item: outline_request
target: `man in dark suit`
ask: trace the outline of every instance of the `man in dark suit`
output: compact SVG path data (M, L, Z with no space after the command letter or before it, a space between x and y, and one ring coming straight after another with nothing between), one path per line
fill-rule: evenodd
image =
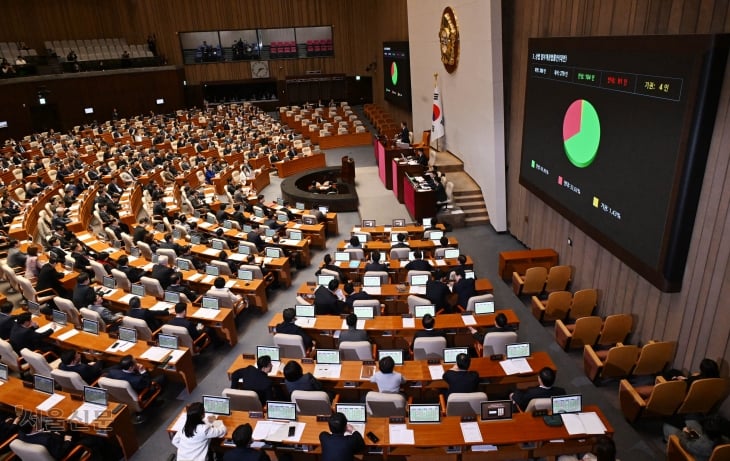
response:
M61 355L61 363L59 366L59 370L74 372L78 373L87 384L93 383L101 375L102 367L102 362L98 361L97 362L83 363L82 358L80 353L71 349L67 349Z
M372 271L387 271L387 266L380 262L381 257L381 253L377 250L373 250L370 255L371 259L371 262L367 263L365 267L365 272Z
M343 312L344 302L340 300L335 292L338 290L339 282L337 279L331 279L327 287L320 285L315 292L315 298L314 302L315 308L316 315L338 315Z
M37 278L36 291L40 291L51 288L58 296L69 299L71 298L71 294L62 285L61 280L64 276L64 272L57 272L54 266L59 262L56 255L54 253L50 253L48 262L41 267Z
M452 290L452 292L458 296L458 304L464 308L468 305L469 298L470 298L476 294L475 287L475 280L465 278L465 273L463 269L459 268L455 270L455 281Z
M139 241L143 241L144 242L148 232L145 226L147 225L148 221L148 217L144 217L140 219L138 224L135 228L132 236L134 244Z
M123 254L118 260L116 269L124 273L127 277L130 283L137 283L144 274L144 270L139 268L129 267L129 260L127 256Z
M21 422L18 438L26 443L44 446L53 459L60 460L73 448L72 435L63 435L57 432L45 430L37 430L41 424L30 420L23 423Z
M163 289L167 289L171 283L172 275L175 271L170 267L168 265L168 260L167 256L163 255L159 255L158 259L158 263L153 266L151 273L151 277L157 279L160 283Z
M355 292L353 282L347 282L344 286L344 290L346 297L345 301L346 311L351 312L353 308L354 302L358 300L370 300L375 299L369 294L363 290Z
M546 398L565 394L565 390L561 387L553 386L556 378L556 372L548 367L541 369L538 375L538 386L532 387L522 390L517 390L510 395L511 400L520 409L524 411L531 400L537 398Z
M96 293L94 289L89 286L90 282L88 274L85 272L81 272L77 279L77 285L74 290L72 299L74 306L78 309L89 306L89 305L93 304L96 299Z
M397 236L397 243L393 244L391 248L410 248L409 245L406 240L407 240L408 234L404 232L402 233L398 233Z
M137 363L132 355L126 355L122 359L117 367L110 369L107 376L112 379L123 380L129 382L132 388L138 393L142 392L152 386L153 381L159 383L160 379L157 378L153 379L150 374L142 365Z
M283 321L276 326L276 333L293 334L302 337L305 349L309 350L312 346L313 342L311 338L304 329L295 324L296 314L295 308L286 308L283 312Z
M444 274L438 272L433 280L427 281L425 297L431 301L436 306L436 310L438 311L443 309L449 311L450 307L448 303L448 298L451 293L448 286L444 282Z
M217 342L216 336L212 330L212 328L206 328L201 324L192 322L186 318L187 312L187 304L183 302L180 302L175 304L175 316L167 322L170 325L185 327L189 334L194 341L203 333L207 333L211 339Z
M329 428L332 433L322 432L319 436L322 453L320 457L320 461L350 461L354 460L354 455L364 450L365 444L361 435L352 425L348 424L346 416L339 412L332 415L329 420Z
M263 231L257 223L252 223L252 229L247 235L247 241L256 245L258 251L260 252L265 248L265 243L261 236Z
M324 255L323 261L323 265L315 272L315 276L320 276L322 269L325 269L333 271L337 273L340 280L346 280L346 278L340 267L332 263L332 257L329 253Z
M15 324L15 317L11 316L11 313L14 307L10 301L4 301L0 306L0 339L8 341L12 329Z
M431 271L431 266L428 261L423 260L423 254L421 250L415 250L413 254L414 254L414 260L409 262L404 269L407 271L413 270L426 271Z
M421 319L423 330L418 330L414 335L414 340L421 337L442 337L446 338L444 331L434 329L435 322L435 318L429 314L425 314Z
M164 322L159 317L167 317L170 313L165 310L160 311L156 310L145 309L141 307L141 301L139 297L135 296L129 300L129 309L126 315L139 319L144 320L151 331L155 331L160 328Z
M223 457L223 461L269 461L269 457L264 450L257 450L250 448L252 432L253 432L251 425L249 423L245 423L238 426L233 432L232 439L236 447L226 452Z
M44 339L53 333L53 329L49 329L42 333L35 332L39 325L32 321L32 315L28 312L24 312L17 316L16 321L10 332L9 341L15 351L19 354L23 348L27 348L31 350L51 350L50 346L44 343Z
M448 394L453 393L464 393L477 392L479 387L479 374L475 371L469 371L470 363L470 358L468 354L462 353L457 355L456 360L456 364L450 369L443 374L443 380L449 385Z
M262 405L265 405L267 400L274 400L274 395L273 382L268 375L272 370L272 365L271 358L267 355L258 357L256 366L250 365L248 367L239 369L233 372L231 376L231 388L236 389L250 390L256 392Z
M196 293L191 290L186 286L181 284L181 276L178 272L174 272L171 277L171 283L166 290L184 294L191 302L195 301L198 297Z

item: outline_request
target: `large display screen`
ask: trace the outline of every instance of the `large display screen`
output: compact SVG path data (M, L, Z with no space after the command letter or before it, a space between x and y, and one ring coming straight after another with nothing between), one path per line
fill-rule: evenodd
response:
M680 291L682 279L707 158L727 55L728 35L685 36L538 38L529 40L528 63L520 183L612 252L662 291Z
M409 42L383 42L383 65L384 87L384 99L398 106L407 110L411 110L411 82L410 75Z

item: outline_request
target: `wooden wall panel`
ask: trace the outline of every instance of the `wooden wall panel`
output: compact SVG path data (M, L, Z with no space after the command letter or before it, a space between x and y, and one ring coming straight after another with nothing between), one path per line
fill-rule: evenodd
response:
M574 288L595 287L599 289L599 308L602 315L624 312L633 312L637 319L633 342L645 342L651 339L678 340L676 367L696 369L701 359L706 356L727 360L730 356L730 311L725 307L730 291L730 170L730 70L726 71L725 79L687 263L682 292L670 294L660 292L539 199L520 186L518 180L522 138L522 122L526 73L527 38L532 36L635 35L730 32L730 13L728 0L608 0L594 1L572 0L535 2L527 0L515 0L504 6L513 13L504 29L510 36L505 38L505 62L511 76L505 93L509 95L507 165L517 166L508 170L508 218L510 232L529 247L552 247L559 251L562 263L575 265ZM573 238L573 247L567 245L567 237Z

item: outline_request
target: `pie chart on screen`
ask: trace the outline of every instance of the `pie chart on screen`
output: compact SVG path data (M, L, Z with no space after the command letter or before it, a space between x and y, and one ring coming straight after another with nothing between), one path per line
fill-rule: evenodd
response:
M398 70L396 62L392 62L390 70L390 74L392 82L393 85L397 85L398 79Z
M565 114L563 122L563 136L565 152L570 162L578 168L583 168L587 167L594 161L599 147L601 130L599 117L597 112L593 105L588 101L583 99L579 99L571 103Z

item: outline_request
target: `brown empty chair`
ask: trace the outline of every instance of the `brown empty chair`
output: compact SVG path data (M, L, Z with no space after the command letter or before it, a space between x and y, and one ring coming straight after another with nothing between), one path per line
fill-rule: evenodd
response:
M634 422L641 416L669 417L673 415L684 399L687 384L683 381L665 381L661 378L657 378L657 383L643 392L636 388L626 379L621 379L619 390L619 399L622 411L627 421Z
M551 293L557 291L562 291L566 289L571 279L572 270L570 266L561 265L559 266L552 266L548 272L544 291Z
M577 320L575 324L571 325L566 325L560 320L555 321L555 334L556 340L561 347L567 351L571 349L582 348L586 345L593 345L598 337L601 327L601 321L600 317L595 316L591 317L584 317Z
M634 345L625 345L619 342L617 345L608 350L594 350L591 345L585 345L583 357L584 365L584 371L587 377L594 383L601 379L613 378L629 376L636 362L640 352L639 347Z
M518 296L522 294L529 295L536 295L542 293L547 277L547 269L543 267L535 267L527 269L524 277L515 272L513 272L512 284L514 293Z
M670 435L668 440L666 461L695 461L695 457L683 448L680 442L679 437L675 434ZM724 461L730 459L730 444L722 444L714 447L713 451L707 461Z
M633 325L633 318L631 314L617 314L613 315L609 315L603 323L600 335L598 339L597 344L601 346L612 346L618 343L623 343L630 332Z
M578 291L573 294L573 297L570 310L568 314L569 319L574 320L582 317L591 316L597 304L597 289L584 289Z
M541 322L551 322L559 319L562 320L566 318L572 299L572 294L567 291L557 291L549 294L547 301L540 300L537 296L531 296L533 316Z
M661 342L651 341L643 346L631 375L637 376L646 375L656 375L662 372L666 366L673 358L675 349L675 342Z
M722 403L728 395L728 380L725 378L703 378L692 382L680 407L677 411L678 414L690 414L694 413L707 414Z

